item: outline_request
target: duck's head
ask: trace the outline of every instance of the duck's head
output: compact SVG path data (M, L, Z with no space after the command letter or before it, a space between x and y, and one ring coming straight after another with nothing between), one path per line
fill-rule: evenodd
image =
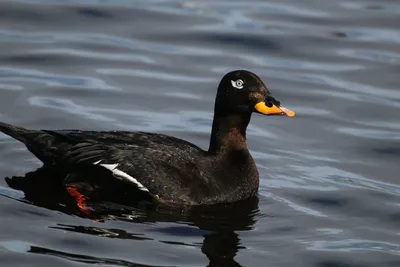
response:
M266 87L261 79L256 75L248 71L242 70L237 70L228 73L223 77L219 85L217 95L215 107L215 115L232 114L250 114L254 112L260 113L266 115L284 115L292 117L296 114L288 109L281 106L279 101L272 97L269 91Z

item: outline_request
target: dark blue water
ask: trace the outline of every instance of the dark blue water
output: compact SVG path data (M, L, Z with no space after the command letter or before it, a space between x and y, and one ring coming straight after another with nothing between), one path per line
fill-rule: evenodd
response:
M0 2L0 121L37 129L75 128L97 130L139 130L165 133L188 140L207 149L216 87L221 77L231 69L247 69L258 74L281 103L297 112L295 118L253 116L248 133L248 143L260 171L260 189L257 199L221 209L182 214L165 211L145 211L138 209L112 214L102 222L71 215L59 208L51 208L26 202L22 193L9 188L2 177L22 175L39 167L40 163L23 145L4 135L0 135L0 266L170 266L312 266L323 267L400 266L400 30L400 3L391 0L313 1L197 1L64 0L14 0Z

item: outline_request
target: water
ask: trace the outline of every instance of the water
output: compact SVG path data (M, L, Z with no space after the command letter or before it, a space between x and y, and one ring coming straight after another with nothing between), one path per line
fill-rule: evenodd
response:
M248 133L248 143L260 171L260 188L258 198L237 205L187 214L137 210L111 215L102 222L71 215L67 212L25 202L22 194L9 188L4 180L0 179L0 266L79 266L92 264L110 266L312 266L324 267L400 266L400 185L399 181L400 139L400 81L398 77L400 66L400 4L394 1L312 1L166 1L92 0L84 1L64 0L0 1L0 120L33 128L74 128L98 130L140 130L165 133L183 138L207 149L217 83L226 72L236 69L247 69L258 74L281 103L297 112L295 118L253 116ZM0 139L0 177L22 175L39 167L40 163L19 143L1 134Z

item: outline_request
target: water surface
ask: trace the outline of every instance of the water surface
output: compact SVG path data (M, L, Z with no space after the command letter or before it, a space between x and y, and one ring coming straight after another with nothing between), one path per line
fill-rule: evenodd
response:
M101 221L86 219L60 211L24 202L22 194L9 188L4 179L0 179L0 266L80 266L84 265L131 266L314 266L322 267L400 266L400 166L400 79L400 37L399 26L400 4L390 0L316 1L193 1L65 0L0 1L0 121L35 128L74 128L98 130L138 130L166 133L192 142L207 149L216 87L222 76L230 70L245 69L255 72L261 77L277 99L298 113L295 118L253 116L248 132L248 144L260 170L260 188L258 198L235 206L197 214L177 214L136 210ZM0 135L0 177L22 175L39 167L41 163L20 144L5 135Z

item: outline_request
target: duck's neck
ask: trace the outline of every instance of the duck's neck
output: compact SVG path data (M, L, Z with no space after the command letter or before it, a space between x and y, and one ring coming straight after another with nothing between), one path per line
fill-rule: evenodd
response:
M251 114L221 114L215 113L212 128L211 138L210 142L209 153L219 153L228 152L234 150L247 150L246 139L246 130L249 123Z

